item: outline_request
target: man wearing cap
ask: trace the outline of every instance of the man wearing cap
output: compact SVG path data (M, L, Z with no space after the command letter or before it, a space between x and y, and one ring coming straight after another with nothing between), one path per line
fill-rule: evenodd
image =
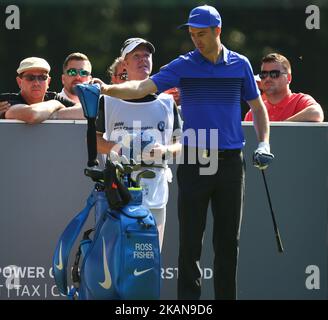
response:
M267 109L270 121L287 121L310 122L322 122L324 118L323 111L319 103L310 95L302 93L292 93L289 86L292 80L291 65L288 59L283 55L276 53L271 53L262 58L261 72L258 76L260 81L260 89L263 91L262 98ZM245 116L244 121L252 121L253 119L252 111L250 110Z
M143 189L143 205L150 209L155 219L159 233L160 248L162 248L166 217L166 206L168 199L168 184L171 180L171 171L167 165L167 161L163 157L171 155L180 149L181 144L173 139L178 139L178 135L172 136L181 128L179 116L172 96L167 94L149 94L143 98L135 100L123 100L107 96L100 100L100 110L97 122L97 129L98 133L97 140L98 152L108 155L113 147L123 141L127 141L120 152L128 158L132 158L142 164L142 168L138 171L132 173L132 178L136 178L139 172L147 169L156 173L155 179L141 179L141 185ZM140 38L131 38L125 41L121 50L122 69L126 70L127 80L141 80L148 79L152 69L152 55L156 50L150 42Z
M30 57L21 61L17 71L16 81L21 91L17 94L0 94L0 104L6 106L7 110L4 114L4 118L21 120L31 124L38 123L48 119L84 119L81 105L77 104L70 100L58 96L58 93L46 91L48 90L51 79L49 73L51 68L47 61L41 58L35 57Z
M247 58L226 48L221 42L220 37L222 24L220 15L214 7L205 5L194 8L190 13L188 22L181 27L188 28L195 50L177 58L164 67L156 74L146 80L125 83L118 85L107 85L98 80L94 81L101 84L101 90L103 94L126 99L140 97L153 92L162 92L172 87L179 87L181 95L181 108L184 120L182 142L184 146L183 154L188 156L178 167L177 176L179 189L178 200L179 232L178 299L199 299L201 295L201 272L199 264L209 202L211 202L213 217L214 279L215 299L236 299L236 287L238 252L238 246L244 196L245 166L242 150L245 143L241 123L241 99L247 101L255 116L254 124L259 144L254 153L254 164L261 169L265 169L274 156L270 153L269 136L269 123L267 113L255 81L250 63ZM208 175L204 164L206 159L217 164L218 170ZM189 154L197 154L197 161L190 161ZM196 139L189 139L193 131Z
M79 99L75 92L74 87L77 84L90 82L91 78L92 78L91 74L92 68L90 61L86 55L78 52L76 52L68 55L65 60L63 64L63 69L62 80L63 88L59 95L60 96L71 100L76 103L80 103Z

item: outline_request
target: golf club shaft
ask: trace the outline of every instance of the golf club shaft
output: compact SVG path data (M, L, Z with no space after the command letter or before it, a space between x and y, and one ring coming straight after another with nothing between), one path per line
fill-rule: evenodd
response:
M276 235L276 240L279 252L283 252L283 247L279 231L276 221L272 206L270 194L268 188L266 179L265 175L264 170L261 170L263 178L267 196L270 208L272 218L274 227L275 237Z

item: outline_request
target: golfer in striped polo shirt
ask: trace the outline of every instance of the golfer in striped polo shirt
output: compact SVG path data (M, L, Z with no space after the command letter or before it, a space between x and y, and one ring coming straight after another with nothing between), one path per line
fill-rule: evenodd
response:
M199 264L206 221L207 209L211 201L213 215L214 279L215 299L236 299L236 281L238 254L238 246L244 196L245 166L242 151L245 142L241 124L241 100L247 101L251 108L254 118L254 125L259 143L253 158L255 165L261 169L265 169L274 157L270 152L268 116L255 81L250 63L247 58L222 46L220 38L222 22L219 12L213 7L205 5L194 8L190 13L188 22L181 27L187 28L195 46L195 50L177 58L163 68L149 79L142 81L132 81L118 85L106 85L100 80L95 80L101 84L101 93L124 99L138 98L154 92L162 92L173 87L179 87L181 94L181 109L183 117L184 145L183 162L179 164L177 174L179 190L178 201L179 229L179 250L178 299L199 299L201 295L201 273ZM216 170L206 170L213 166L214 162Z

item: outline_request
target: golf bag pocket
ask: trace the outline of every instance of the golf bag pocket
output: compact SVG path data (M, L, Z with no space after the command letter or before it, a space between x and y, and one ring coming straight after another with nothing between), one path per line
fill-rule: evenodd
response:
M159 299L160 293L160 253L158 241L158 237L156 225L143 220L139 220L135 223L127 226L126 231L122 235L122 244L125 249L122 257L121 270L121 284L120 291L123 299Z

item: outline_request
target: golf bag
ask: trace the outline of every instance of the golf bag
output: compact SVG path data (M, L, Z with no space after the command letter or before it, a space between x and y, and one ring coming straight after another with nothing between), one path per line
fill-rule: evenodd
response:
M150 211L142 205L142 189L137 181L132 181L130 175L132 171L140 170L140 165L132 164L124 166L119 163L107 160L104 171L93 169L85 169L84 174L96 182L95 187L87 200L85 208L72 219L62 234L57 244L53 258L53 272L56 285L61 293L75 299L159 299L160 293L160 252L158 234L156 223ZM75 89L83 108L84 115L88 122L87 136L88 156L88 167L93 168L98 165L97 154L95 121L99 106L100 86L96 84L77 84ZM95 228L85 231L77 252L72 270L72 281L75 287L68 291L67 271L70 252L88 217L90 212L95 206ZM148 170L144 170L144 177L146 178ZM148 179L153 177L148 171ZM123 181L127 181L126 185Z
M73 219L66 228L58 242L53 259L53 269L55 281L61 293L76 299L159 299L160 293L160 253L157 227L154 219L150 211L141 205L142 197L142 192L140 188L130 188L131 199L128 205L118 209L109 209L105 192L95 189L89 197L85 208L77 215ZM94 228L85 232L79 247L72 270L72 277L74 289L68 292L67 281L67 271L69 254L76 239L89 215L90 211L94 205L97 221ZM95 232L92 240L89 236L91 232Z

